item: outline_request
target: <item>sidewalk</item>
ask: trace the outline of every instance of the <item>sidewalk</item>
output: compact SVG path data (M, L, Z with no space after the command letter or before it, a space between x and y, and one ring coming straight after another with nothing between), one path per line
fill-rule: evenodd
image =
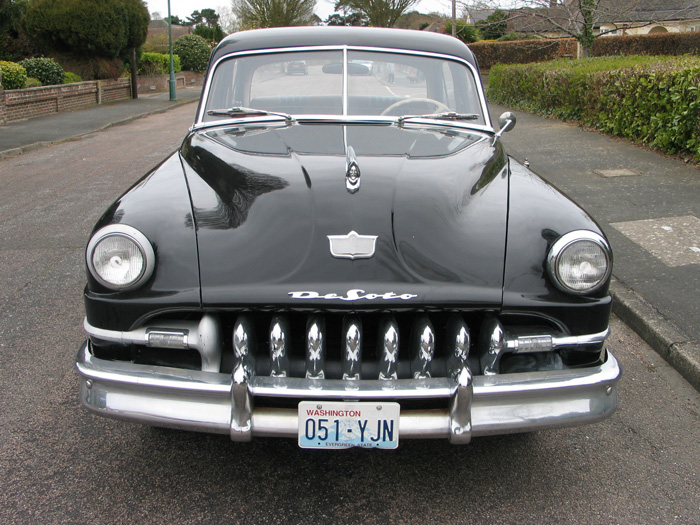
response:
M201 86L176 89L177 101L169 101L169 92L140 94L138 99L90 107L85 109L54 114L0 126L0 159L12 156L54 143L71 139L151 114L166 111L176 106L200 100Z
M638 333L700 391L700 169L682 162L598 133L584 131L577 126L516 111L518 122L514 130L504 135L503 141L511 155L522 162L527 157L533 170L569 195L597 219L613 244L614 256L614 313ZM53 143L71 139L144 116L198 100L201 88L182 88L177 91L177 101L170 102L168 93L142 95L139 99L43 117L0 127L0 159ZM491 105L491 113L494 120L507 108Z
M614 252L613 282L614 312L685 377L696 389L700 391L700 168L611 137L584 130L575 125L516 111L517 126L502 137L508 153L520 161L529 160L531 169L563 191L590 213L599 223L610 240ZM507 108L491 104L491 115L494 123Z

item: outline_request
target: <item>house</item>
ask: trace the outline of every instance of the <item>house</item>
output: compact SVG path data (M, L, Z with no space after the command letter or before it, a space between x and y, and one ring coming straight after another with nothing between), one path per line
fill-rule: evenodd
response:
M146 42L143 47L149 51L163 53L167 53L169 48L168 39L168 21L161 19L152 19L149 24ZM173 42L183 35L191 34L192 30L191 26L172 25L172 38Z
M594 24L594 32L600 36L617 35L634 35L655 33L700 31L700 0L601 0L596 10ZM581 15L578 5L578 0L566 0L559 3L551 1L548 7L536 8L523 8L509 11L508 32L532 33L548 38L554 38L577 32L581 22Z

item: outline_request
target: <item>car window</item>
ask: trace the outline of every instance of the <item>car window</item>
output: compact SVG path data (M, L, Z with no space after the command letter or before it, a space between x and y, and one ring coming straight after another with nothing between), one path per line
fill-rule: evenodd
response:
M342 68L342 51L311 51L302 52L264 54L228 59L219 64L213 77L207 100L206 110L236 107L246 107L270 111L299 114L342 115L342 74L329 74L323 72L324 66L337 64ZM204 120L217 120L227 116L213 116L205 114Z
M475 123L484 124L477 85L471 70L462 62L438 57L413 54L362 50L348 50L346 63L343 50L268 53L229 59L222 62L215 71L206 106L207 110L240 106L295 115L344 115L343 82L347 78L347 105L345 109L348 116L389 116L422 115L448 111L463 114L476 114ZM227 117L204 115L204 121Z

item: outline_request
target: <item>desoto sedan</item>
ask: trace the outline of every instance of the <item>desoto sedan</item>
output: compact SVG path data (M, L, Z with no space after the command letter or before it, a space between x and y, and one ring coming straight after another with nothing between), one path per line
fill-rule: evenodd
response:
M230 35L213 51L195 121L179 149L122 195L98 221L87 245L86 329L88 337L77 356L81 404L99 415L160 426L227 434L236 442L259 436L290 437L306 448L395 447L405 438L444 438L455 444L469 443L471 437L591 423L609 416L617 406L618 361L604 348L609 329L612 251L601 229L582 209L505 152L500 136L515 125L515 115L505 112L493 128L473 52L455 38L431 33L373 28L313 27L246 31ZM300 62L306 65L306 75L287 75Z

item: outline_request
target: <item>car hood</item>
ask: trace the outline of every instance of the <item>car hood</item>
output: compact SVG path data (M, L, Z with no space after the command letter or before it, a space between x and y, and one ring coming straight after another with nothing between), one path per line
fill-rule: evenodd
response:
M480 132L445 127L333 124L249 125L242 127L221 127L193 132L182 145L181 156L190 191L197 231L203 305L230 308L276 304L291 308L386 308L388 304L410 308L434 304L459 307L496 307L501 304L507 213L507 159L500 146ZM372 256L363 247L363 258L339 258L331 253L329 236L352 237L353 233L370 239L376 237ZM346 187L347 167L354 159L360 171L360 188L352 194Z

